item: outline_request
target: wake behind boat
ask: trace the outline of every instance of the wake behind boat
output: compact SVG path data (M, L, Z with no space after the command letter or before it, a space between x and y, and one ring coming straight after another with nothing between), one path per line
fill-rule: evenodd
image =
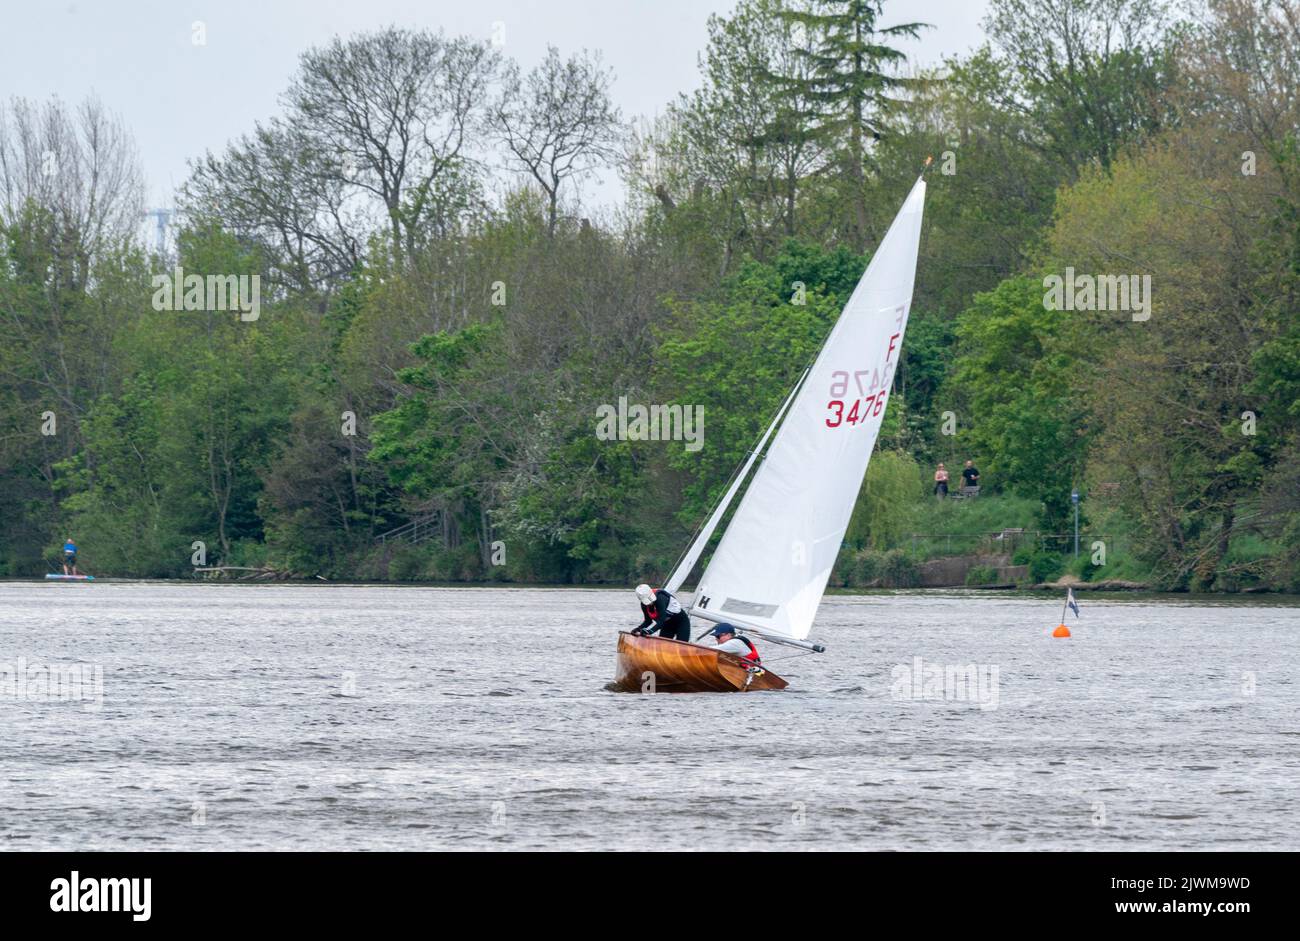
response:
M689 613L772 642L820 652L825 648L807 640L847 528L879 433L900 355L913 293L926 184L923 175L915 183L814 361L802 376L663 587L671 595L685 582L757 461L757 468L698 584ZM735 669L746 670L740 658L682 641L619 634L618 673L612 687L621 690L727 691L784 688L787 682L767 672L769 686L735 682Z

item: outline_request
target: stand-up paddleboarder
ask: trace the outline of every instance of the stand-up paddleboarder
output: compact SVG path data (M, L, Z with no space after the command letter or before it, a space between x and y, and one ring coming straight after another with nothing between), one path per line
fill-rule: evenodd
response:
M72 538L68 537L63 547L64 558L63 561L63 571L64 575L71 575L75 576L79 574L77 567L77 558L78 548Z

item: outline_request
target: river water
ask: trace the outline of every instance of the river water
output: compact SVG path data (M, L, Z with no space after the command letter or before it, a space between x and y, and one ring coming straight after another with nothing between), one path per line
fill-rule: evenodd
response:
M825 599L814 634L830 651L814 657L760 643L770 665L792 682L787 692L732 695L619 695L602 690L613 671L616 631L638 620L632 591L150 583L39 584L0 582L0 838L7 849L1047 849L1300 849L1300 606L1300 599L1209 600L1084 594L1070 640L1048 636L1061 614L1059 597L978 592L842 594Z

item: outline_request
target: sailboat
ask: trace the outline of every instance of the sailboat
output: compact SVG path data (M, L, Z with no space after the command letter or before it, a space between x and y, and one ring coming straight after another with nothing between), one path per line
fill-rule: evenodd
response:
M819 653L825 649L809 637L878 436L898 362L912 299L926 185L923 174L912 188L812 365L805 371L665 584L674 594L690 574L744 482L754 473L696 588L689 614L712 622L733 624L746 635ZM719 692L783 689L789 684L773 672L728 653L683 641L619 632L615 681L609 687L618 691Z

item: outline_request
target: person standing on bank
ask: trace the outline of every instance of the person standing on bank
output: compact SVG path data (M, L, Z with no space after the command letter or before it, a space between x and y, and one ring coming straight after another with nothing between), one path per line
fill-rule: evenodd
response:
M672 594L662 589L652 589L648 584L640 584L635 591L641 606L643 621L632 633L639 636L646 636L658 633L661 637L689 642L691 634L690 620L682 606Z
M980 475L978 469L974 466L973 461L967 460L962 473L965 487L978 487Z
M935 485L934 492L939 497L946 497L948 493L948 487L949 475L943 463L939 463L934 476Z

